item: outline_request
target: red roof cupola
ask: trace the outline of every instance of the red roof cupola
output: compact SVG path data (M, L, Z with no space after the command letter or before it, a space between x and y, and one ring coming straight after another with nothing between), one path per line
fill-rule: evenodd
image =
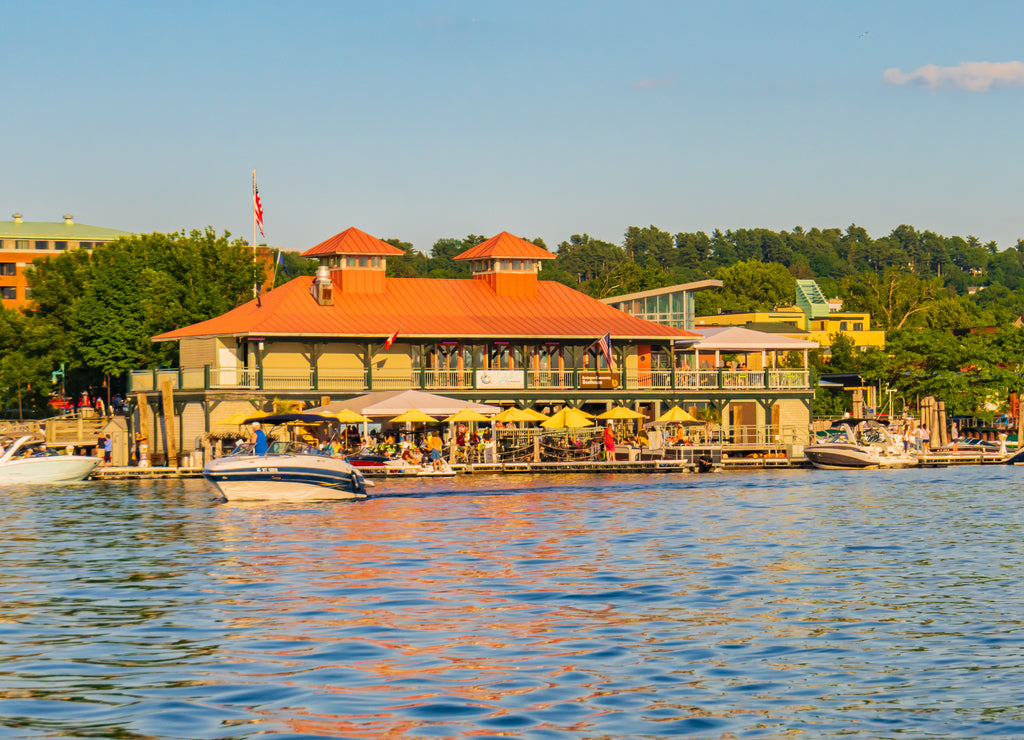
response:
M384 293L387 256L403 256L403 251L354 227L350 227L302 253L303 257L318 259L321 267L327 267L330 271L330 277L340 293Z
M457 260L470 260L473 278L487 283L497 295L512 296L535 296L537 288L537 274L540 270L541 260L554 259L555 255L532 243L506 232L500 233L453 258Z

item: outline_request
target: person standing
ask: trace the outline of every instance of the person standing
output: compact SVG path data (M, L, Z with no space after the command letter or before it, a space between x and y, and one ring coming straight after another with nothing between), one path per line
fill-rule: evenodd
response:
M950 427L950 436L952 447L953 453L958 451L959 436L959 432L957 422L953 421Z
M922 426L917 426L914 432L915 451L919 453L923 452L923 435Z
M611 421L608 421L604 431L603 440L605 459L612 462L615 458L616 443L613 425Z
M930 440L931 436L929 427L924 427L922 431L922 450L924 454L930 454Z
M252 425L253 430L250 436L250 443L254 444L254 453L258 455L263 455L267 453L268 449L268 445L266 436L262 429L260 422L253 422Z
M104 455L104 465L108 466L112 464L112 441L111 436L107 434L104 439L103 445Z

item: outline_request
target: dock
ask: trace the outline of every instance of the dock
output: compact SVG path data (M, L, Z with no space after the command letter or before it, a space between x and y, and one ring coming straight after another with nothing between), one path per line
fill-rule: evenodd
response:
M697 467L690 459L645 459L638 460L555 462L504 462L457 464L450 466L459 474L584 474L589 473L626 474L688 473L696 471ZM91 480L142 480L202 478L202 467L123 467L103 466L95 469L91 476ZM794 469L810 467L805 457L755 457L724 454L714 460L714 470ZM960 465L980 465L1003 464L1006 458L994 452L964 451L939 451L918 456L918 467L946 467ZM365 477L374 479L416 477L413 471L363 467L359 469Z

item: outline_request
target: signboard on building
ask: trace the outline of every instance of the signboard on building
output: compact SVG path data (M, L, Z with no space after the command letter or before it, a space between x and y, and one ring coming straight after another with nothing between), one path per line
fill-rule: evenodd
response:
M617 374L604 374L596 372L581 372L579 376L580 388L584 390L609 389L614 389L619 387L619 378Z
M476 387L484 389L521 389L525 388L525 382L523 370L478 370L476 373Z

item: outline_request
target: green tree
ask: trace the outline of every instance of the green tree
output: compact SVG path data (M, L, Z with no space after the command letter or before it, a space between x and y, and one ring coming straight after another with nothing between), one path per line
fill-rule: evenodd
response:
M0 396L3 400L3 409L17 406L19 419L23 419L26 409L37 411L45 407L51 387L50 374L61 349L62 335L54 322L25 316L17 311L0 307Z
M847 310L870 312L879 327L886 329L902 329L912 316L927 310L932 303L945 292L940 278L923 280L910 273L890 268L882 276L869 272L844 282Z

